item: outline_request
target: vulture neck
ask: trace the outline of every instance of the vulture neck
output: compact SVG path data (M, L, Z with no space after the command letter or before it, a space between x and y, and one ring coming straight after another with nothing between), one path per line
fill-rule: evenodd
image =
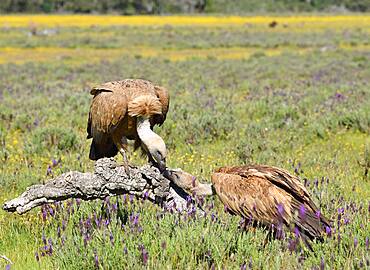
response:
M211 196L215 194L216 194L214 188L212 184L200 183L199 184L192 188L192 190L196 195L201 196Z
M158 135L152 131L150 127L150 123L149 118L143 117L138 117L137 122L137 132L140 139L146 146L149 146L153 140L154 139L155 139L160 136Z

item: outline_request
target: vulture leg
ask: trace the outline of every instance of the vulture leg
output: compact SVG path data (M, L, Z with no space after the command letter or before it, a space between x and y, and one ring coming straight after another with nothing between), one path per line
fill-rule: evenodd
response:
M123 165L128 176L129 174L129 163L127 157L126 151L127 147L127 141L126 137L122 137L120 138L116 136L113 135L113 140L123 158Z

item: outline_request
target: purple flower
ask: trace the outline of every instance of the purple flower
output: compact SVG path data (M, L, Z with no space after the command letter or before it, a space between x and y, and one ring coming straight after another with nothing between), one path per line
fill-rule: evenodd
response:
M300 206L299 213L299 217L303 220L305 220L306 216L306 209L304 205L303 204Z
M35 254L35 258L38 263L40 259L39 254L36 250Z
M315 179L314 182L315 187L317 188L319 183L318 179Z
M141 256L142 254L142 261L144 265L147 265L148 260L149 256L149 255L146 249L144 247L142 250Z
M297 241L294 239L289 239L288 244L288 248L291 253L296 250L297 245Z
M146 192L143 194L143 199L146 200L149 196L149 195L148 191L144 191Z
M52 161L52 165L53 167L57 166L59 162L53 158Z
M44 232L42 234L42 241L44 244L45 246L47 242Z
M366 237L365 244L367 250L369 250L369 237Z
M331 227L327 226L325 226L325 231L327 235L327 236L331 237L332 231Z
M277 226L276 233L276 238L279 239L284 239L285 235L283 228L281 223Z
M81 203L81 200L82 199L78 198L76 200L76 204L78 207Z
M49 207L49 212L51 216L54 216L54 211L52 207Z
M110 238L109 236L111 244L114 245L114 237L111 231L110 234Z
M284 212L285 212L284 207L285 206L281 203L280 202L277 206L278 214L281 216L283 216Z
M320 270L324 270L325 268L325 262L323 256L321 259L320 266Z
M49 164L47 170L46 174L47 176L52 175L53 175L52 170L50 165Z
M320 210L317 210L315 214L318 219L320 219L321 215L321 214Z
M46 221L47 217L46 207L44 205L41 209L42 213L42 217L43 221Z
M356 248L358 244L358 240L355 236L354 241L354 247Z
M338 214L343 214L345 209L343 208L345 207L340 207L342 208L338 208L337 212L338 210Z
M344 224L347 225L349 224L349 220L346 216L344 219Z
M300 237L300 232L298 228L298 227L295 226L294 231L295 237L298 238Z
M245 262L240 266L240 270L246 270L247 267Z
M126 256L128 254L128 250L126 246L124 246L123 251L123 252Z
M10 264L7 264L5 268L5 270L10 270L11 268Z
M116 212L117 212L118 207L117 203L115 203L112 205L112 209Z
M99 266L99 260L96 250L94 250L94 258L95 266L98 270Z

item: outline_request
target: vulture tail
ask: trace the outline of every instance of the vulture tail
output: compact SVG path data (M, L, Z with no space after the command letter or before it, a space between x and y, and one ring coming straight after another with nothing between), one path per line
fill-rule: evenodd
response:
M139 96L130 101L128 105L128 114L133 117L141 116L148 117L153 116L151 115L161 114L162 112L162 105L159 100L156 96L146 95L142 95L144 96Z
M97 160L101 158L108 157L113 157L118 153L118 149L117 148L111 139L109 140L104 144L97 144L93 138L90 148L89 158L92 160Z

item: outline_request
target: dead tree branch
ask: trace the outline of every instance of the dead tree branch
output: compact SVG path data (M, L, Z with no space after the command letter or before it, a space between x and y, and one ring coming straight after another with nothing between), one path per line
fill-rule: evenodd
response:
M109 196L114 196L124 194L132 194L141 197L145 197L155 203L169 207L176 206L177 209L181 210L186 208L186 203L187 193L162 175L157 168L146 165L140 168L130 166L129 175L126 174L124 167L120 166L112 159L105 158L97 161L95 165L95 169L94 173L85 173L74 171L68 172L50 180L44 185L39 184L28 187L26 191L19 197L4 203L3 208L6 211L21 214L25 213L36 207L41 205L58 201L62 201L71 198L78 198L85 200L103 199Z

